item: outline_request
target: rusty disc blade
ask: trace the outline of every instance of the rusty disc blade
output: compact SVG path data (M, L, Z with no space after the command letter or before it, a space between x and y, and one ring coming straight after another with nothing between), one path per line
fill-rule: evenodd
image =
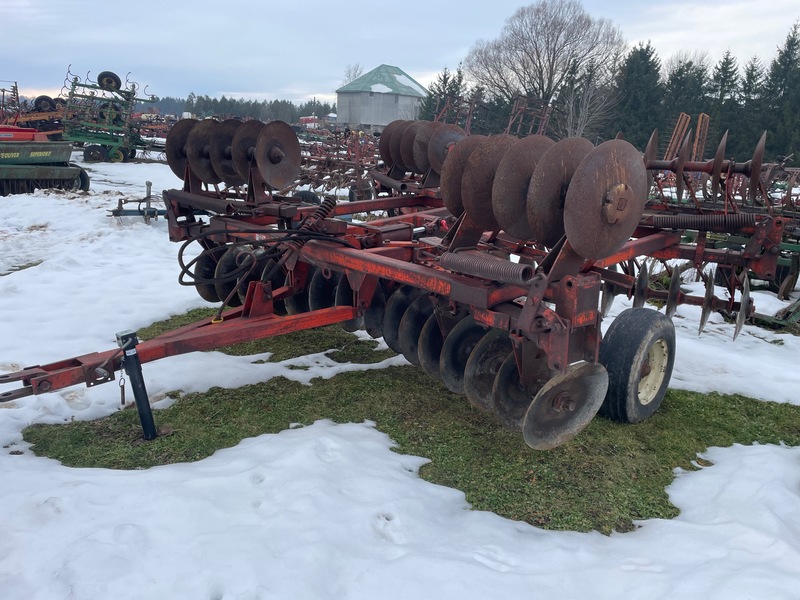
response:
M404 357L412 364L416 366L420 366L418 351L419 338L423 327L434 310L434 306L427 294L420 294L409 306L403 315L400 322L398 330L398 344Z
M405 120L399 119L390 122L382 131L378 141L379 153L381 158L387 166L391 166L392 162L390 151L391 140L394 132L399 125L405 122Z
M259 134L265 125L262 121L251 120L242 123L235 133L232 140L231 147L231 153L233 162L237 173L244 181L248 181L251 162L255 153L255 149Z
M313 274L310 279L308 286L308 301L310 310L316 310L333 307L336 302L336 291L341 277L341 273L330 271L323 269L315 269Z
M287 123L275 120L265 125L259 134L255 150L255 158L258 169L266 183L274 189L280 189L294 181L299 172L301 161L300 146L299 141L295 133Z
M464 381L465 393L471 405L485 411L493 411L493 388L495 379L500 367L508 356L512 353L512 345L507 331L495 328L490 330L476 345L467 361L464 373Z
M432 170L437 173L442 173L443 166L446 158L451 147L468 136L460 126L453 124L444 124L432 134L428 144L428 159Z
M354 292L347 276L343 274L339 278L338 283L335 289L335 306L354 306ZM362 315L339 323L340 327L347 332L354 332L363 329L364 323Z
M527 212L527 199L532 176L538 162L547 150L556 143L549 138L541 135L533 135L516 141L506 153L499 164L495 174L491 195L493 213L496 221L505 232L518 239L527 240L533 238L533 233L528 223Z
M186 142L189 134L192 129L199 121L195 119L182 119L175 124L169 131L166 138L165 151L167 162L173 173L181 179L185 177L185 172L188 161L186 153Z
M654 177L652 172L650 170L650 163L658 158L658 144L659 142L658 129L654 129L650 137L643 155L643 159L647 170L647 181L648 195L653 186Z
M208 302L215 303L220 302L221 299L217 293L214 281L217 264L223 254L227 251L227 247L223 245L208 249L203 251L196 260L193 273L196 290L200 297Z
M215 170L210 160L210 146L211 140L215 135L220 123L211 119L206 119L199 122L192 128L187 137L186 153L190 169L205 184L219 184L222 180L220 176Z
M436 379L441 379L439 367L441 352L444 339L435 312L428 318L421 331L418 340L418 354L419 364L428 375Z
M228 247L227 251L220 257L215 270L215 290L220 299L224 301L230 296L227 305L231 307L241 306L242 302L238 294L230 294L237 288L238 278L244 275L245 270L239 263L239 255L242 249L238 247Z
M565 201L564 218L565 233L571 246L579 255L588 260L600 260L611 255L627 242L639 223L647 198L646 170L640 154L631 144L623 140L611 140L601 144L591 151L576 169L568 188Z
M379 281L369 305L364 312L364 330L373 338L379 338L383 336L383 317L386 306L386 297L382 281Z
M492 203L492 189L496 172L500 163L505 155L517 141L516 137L505 134L489 137L470 155L462 180L461 195L465 211L472 221L487 231L494 231L500 228L495 218Z
M414 139L413 150L413 160L414 164L420 173L425 173L431 168L431 164L428 155L429 142L434 133L444 124L440 122L424 122L423 126L417 133Z
M410 167L403 162L401 150L402 140L407 130L412 127L415 122L416 121L408 120L400 123L393 132L390 142L389 149L392 165L397 168L405 172L409 171Z
M539 391L533 399L525 414L523 425L523 436L526 443L532 448L538 450L547 450L557 447L575 437L596 415L605 398L609 382L608 372L602 365L583 362L571 365L564 371L548 381Z
M229 186L237 186L242 185L247 181L239 175L235 167L232 157L232 143L235 133L242 124L242 122L236 119L228 119L218 124L211 137L209 143L209 152L212 165L215 171L222 179L225 184Z
M521 431L524 417L531 400L531 396L520 379L517 363L513 352L509 352L501 364L494 379L492 390L492 409L501 426L511 431Z
M399 354L403 352L399 343L399 328L404 314L413 301L423 293L423 290L409 285L403 285L391 294L386 302L386 309L384 313L382 325L383 335L384 340L389 347Z
M401 163L410 171L416 173L425 173L416 166L414 160L414 140L426 123L423 121L411 121L404 133L400 143L400 147Z
M563 139L549 148L539 160L531 178L527 200L527 221L532 233L532 239L551 249L564 236L564 204L570 182L578 166L594 147L590 141L579 137Z
M464 138L451 147L441 171L440 184L440 191L445 205L452 215L459 217L464 211L461 190L462 179L469 157L487 138L482 135L473 135Z
M455 325L444 340L441 352L439 365L442 381L449 390L458 394L464 394L464 375L467 361L474 348L487 331L484 327L477 323L472 316L467 316Z

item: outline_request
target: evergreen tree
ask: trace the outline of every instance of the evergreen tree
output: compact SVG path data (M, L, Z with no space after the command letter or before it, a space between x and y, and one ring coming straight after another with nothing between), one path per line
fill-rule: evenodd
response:
M446 66L429 87L429 93L420 104L419 119L424 120L435 120L439 115L439 120L446 122L454 122L459 111L459 105L467 93L467 88L461 64L459 64L455 73L450 72Z
M766 127L764 112L764 88L766 76L763 64L757 56L753 56L745 66L740 86L739 93L741 108L740 117L735 128L731 128L728 141L729 155L732 150L733 156L740 157L744 160L751 153L761 134Z
M765 103L768 127L770 132L768 147L771 155L785 156L800 151L800 20L793 25L775 59L771 62L765 85Z
M740 78L737 60L728 49L714 69L708 86L709 92L710 110L709 115L711 120L712 128L719 131L721 136L722 132L736 129L741 110L740 97Z
M645 45L641 43L630 51L623 61L615 83L614 90L617 101L610 127L606 129L605 137L609 139L614 137L618 131L623 131L624 138L639 148L644 148L653 130L658 127L661 121L662 84L660 80L661 63L654 49L649 42Z
M681 112L686 113L695 119L700 113L708 111L706 100L708 88L708 73L706 65L702 62L688 58L679 58L673 65L668 74L664 89L664 120L662 120L662 129L665 134L673 128Z

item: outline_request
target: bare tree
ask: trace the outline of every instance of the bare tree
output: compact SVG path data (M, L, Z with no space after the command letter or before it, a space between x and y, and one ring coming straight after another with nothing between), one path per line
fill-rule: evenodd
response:
M534 4L520 8L508 19L497 40L477 42L470 51L465 62L466 71L477 84L483 86L489 94L498 96L509 101L520 95L535 97L550 105L571 72L583 73L586 69L608 64L621 54L625 44L618 26L605 19L595 19L588 14L577 0L540 0Z
M670 74L685 64L690 63L706 72L711 71L711 61L708 52L704 50L693 50L695 51L680 50L673 54L662 63L662 77L666 80Z
M342 85L346 85L358 78L363 74L363 67L359 62L354 64L348 64L345 69L344 75L344 79Z
M617 103L617 98L609 85L597 85L591 75L576 84L562 87L557 100L558 111L554 123L554 129L559 137L582 137L593 138L604 128L613 116L613 110Z

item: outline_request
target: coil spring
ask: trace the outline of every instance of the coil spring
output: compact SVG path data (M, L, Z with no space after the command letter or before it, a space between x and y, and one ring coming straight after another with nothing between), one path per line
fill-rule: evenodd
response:
M526 285L530 283L534 276L534 270L531 265L516 263L506 260L471 254L447 252L441 255L439 262L442 267L457 272L511 284Z
M322 221L328 217L335 207L337 202L335 197L331 196L326 196L317 207L312 214L302 221L298 229L304 231L320 232ZM305 243L304 239L299 238L285 242L285 245L295 251L299 251Z
M657 215L653 217L653 225L660 228L669 229L689 229L722 233L737 229L755 226L756 220L755 215L747 213L738 213L734 214L681 215Z

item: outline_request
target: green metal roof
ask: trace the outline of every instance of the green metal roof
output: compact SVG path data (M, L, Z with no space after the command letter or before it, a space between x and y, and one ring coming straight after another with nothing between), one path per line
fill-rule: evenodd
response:
M423 98L428 95L428 91L416 81L399 68L391 65L383 64L340 88L335 92L365 92L398 94Z

